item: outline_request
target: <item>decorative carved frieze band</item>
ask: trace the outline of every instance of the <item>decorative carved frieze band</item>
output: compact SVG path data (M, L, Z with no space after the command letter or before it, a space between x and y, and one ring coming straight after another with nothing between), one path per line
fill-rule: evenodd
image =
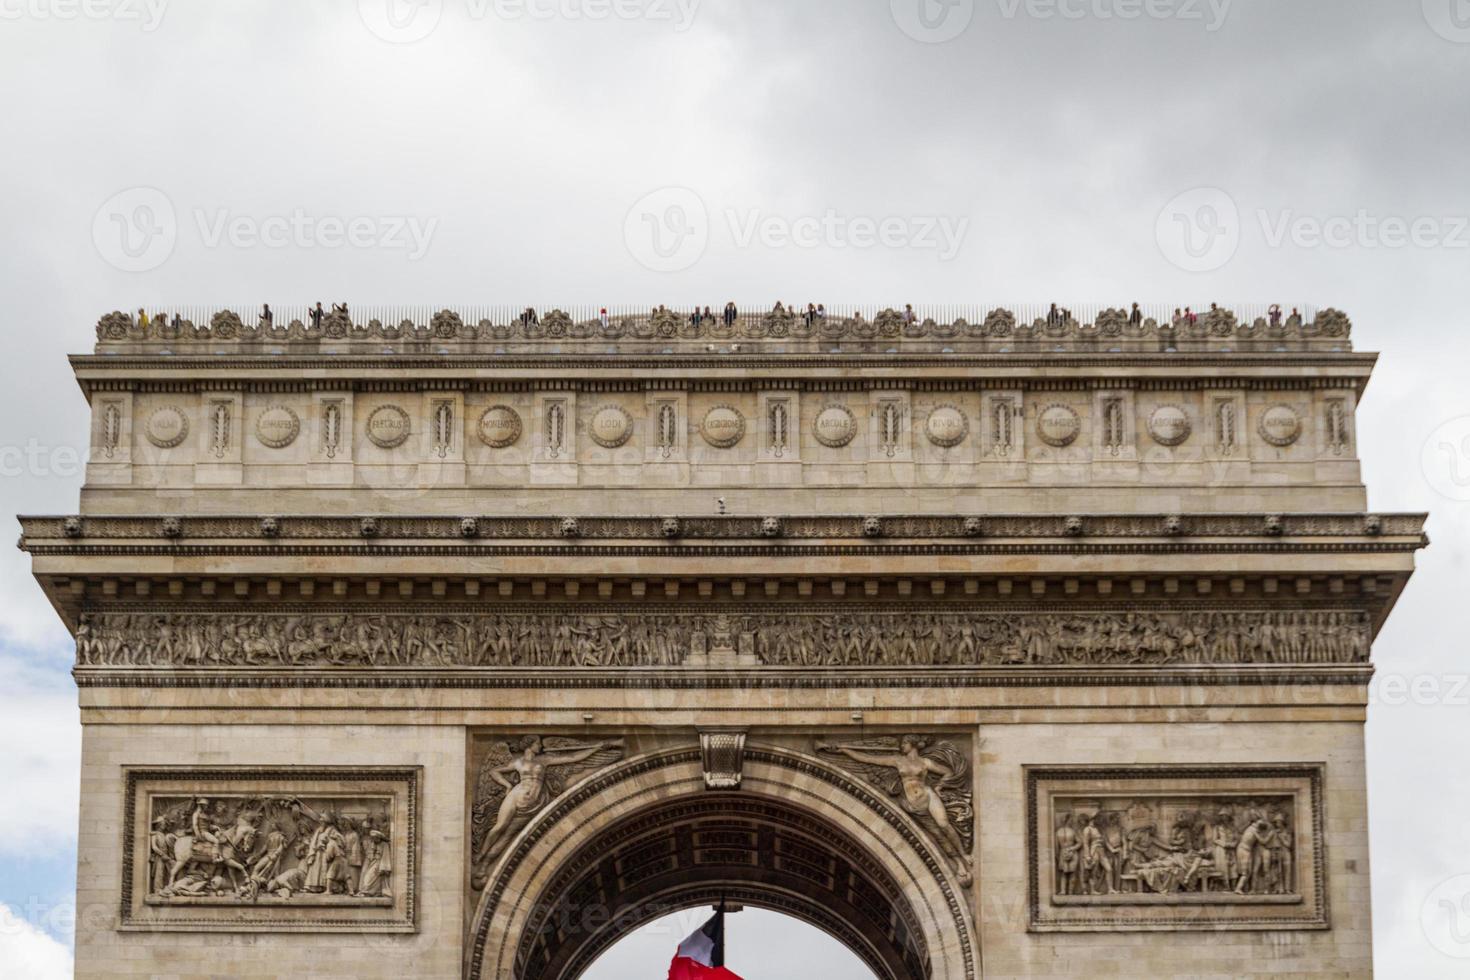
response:
M1347 348L1352 324L1343 312L1326 308L1309 320L1297 315L1272 321L1265 316L1243 321L1231 310L1213 309L1194 320L1142 318L1135 322L1124 309L1104 309L1087 324L1064 312L1027 319L1007 309L977 306L957 315L953 311L908 317L889 307L870 317L810 316L793 309L737 314L731 323L721 317L693 320L659 307L649 312L600 317L593 311L575 316L556 309L539 318L510 312L477 314L442 310L421 324L422 315L388 310L356 323L349 314L335 312L315 324L280 316L280 325L251 325L232 310L151 319L145 326L119 310L100 317L96 331L99 352L131 348L178 352L202 349L266 347L270 348L361 347L375 354L387 349L463 350L509 344L558 346L615 342L672 345L732 340L742 343L819 346L837 342L894 345L941 344L955 347L983 343L999 346L1036 345L1048 350L1070 346L1082 349L1155 349L1230 342L1237 350L1255 344L1265 349Z
M1066 515L882 516L887 539L1010 538L1074 538ZM1157 538L1263 538L1263 514L1240 514L1134 515L1087 515L1084 529L1088 539ZM21 517L24 545L31 551L49 539L68 539L72 547L84 547L86 541L157 539L157 517L88 516ZM1422 536L1425 514L1305 514L1281 514L1280 535L1290 537ZM279 516L278 537L284 541L360 539L360 517L345 515ZM377 540L461 539L461 515L436 517L376 517ZM663 517L613 517L579 516L579 538L608 540L665 539ZM681 539L757 539L767 536L762 517L748 516L680 516ZM783 539L837 539L869 537L864 526L868 515L782 517ZM480 539L541 539L562 537L561 517L476 517ZM196 516L181 518L182 536L191 539L259 539L259 516ZM64 524L69 519L79 519L79 534L67 535Z
M1324 857L1323 768L1319 763L1293 766L1217 765L1190 767L1027 767L1028 869L1031 931L1117 931L1175 929L1319 929L1329 927Z
M420 614L381 611L275 613L115 612L84 614L77 630L77 664L82 667L401 668L675 667L687 662L709 635L747 635L756 664L785 667L865 668L882 667L1269 665L1354 665L1368 662L1372 626L1368 613L1356 610L1270 611L1252 610L1050 614L1025 611L969 613L932 609L883 611L735 608L712 616L680 609L576 612L530 607L513 612Z
M146 931L265 932L414 932L417 928L418 768L301 769L127 768L120 929Z

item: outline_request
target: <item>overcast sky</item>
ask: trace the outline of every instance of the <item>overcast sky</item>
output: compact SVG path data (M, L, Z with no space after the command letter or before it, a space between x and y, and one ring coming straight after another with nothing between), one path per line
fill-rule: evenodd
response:
M1270 303L1343 307L1354 319L1357 348L1384 352L1358 422L1371 505L1380 510L1431 510L1432 547L1374 651L1380 674L1417 682L1416 695L1377 688L1369 725L1375 949L1383 976L1460 977L1470 970L1470 784L1463 760L1470 724L1464 609L1470 463L1465 286L1469 272L1470 4L1463 0L930 0L615 0L420 0L85 0L0 0L1 179L0 288L6 338L0 418L0 513L74 511L87 418L64 354L91 349L98 314L117 308L310 303L702 304L822 301L830 307L901 302ZM68 641L16 551L0 560L0 785L0 959L43 979L67 972L78 743ZM762 954L825 956L827 940L743 914L752 942L731 956L750 980L787 975ZM648 976L648 956L667 957L687 920L630 941L592 971L597 980Z

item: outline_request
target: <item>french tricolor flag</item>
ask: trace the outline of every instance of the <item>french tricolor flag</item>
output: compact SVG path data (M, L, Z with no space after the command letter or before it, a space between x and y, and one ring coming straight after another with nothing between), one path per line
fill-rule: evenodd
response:
M709 920L680 944L669 969L668 980L742 980L738 976L724 967L724 909L723 905Z

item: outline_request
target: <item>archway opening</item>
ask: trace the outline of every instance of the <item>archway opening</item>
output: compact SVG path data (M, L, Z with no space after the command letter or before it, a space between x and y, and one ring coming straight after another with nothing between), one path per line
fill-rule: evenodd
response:
M588 841L558 869L533 909L517 944L515 976L521 980L578 980L612 946L644 925L684 909L726 903L786 915L823 932L843 946L878 980L927 980L931 973L924 935L907 896L887 868L848 835L821 818L790 802L744 792L702 794L663 801L629 814Z
M874 973L859 957L832 936L791 916L755 907L746 907L726 917L726 966L746 980L787 980L791 977L826 977L835 980L876 980ZM679 943L709 918L711 907L700 905L660 917L623 936L595 960L580 980L646 980L662 976Z

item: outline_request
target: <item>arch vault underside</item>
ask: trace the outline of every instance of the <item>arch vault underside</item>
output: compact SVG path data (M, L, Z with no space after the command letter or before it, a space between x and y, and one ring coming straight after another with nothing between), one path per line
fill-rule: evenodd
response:
M698 749L673 750L636 758L569 791L567 797L531 822L499 862L474 914L467 972L470 977L527 980L574 980L610 945L643 922L682 908L725 901L783 912L825 931L851 949L881 980L922 980L975 975L974 948L962 890L951 878L944 860L914 821L877 792L820 760L756 744L745 751L739 790L708 790Z

